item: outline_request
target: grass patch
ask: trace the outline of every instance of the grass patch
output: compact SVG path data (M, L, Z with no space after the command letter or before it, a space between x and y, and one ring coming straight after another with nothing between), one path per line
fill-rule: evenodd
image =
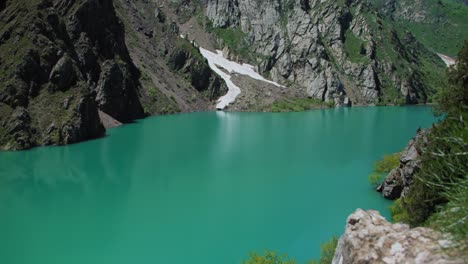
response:
M265 254L252 253L248 259L241 264L297 264L296 260L293 259L284 254L280 255L273 251L265 251ZM333 236L330 240L320 245L320 258L317 260L312 260L305 262L308 264L331 264L334 256L335 250L337 246L338 242L338 238Z
M373 171L368 177L368 179L371 185L378 185L387 174L393 169L399 166L400 160L399 160L401 153L394 153L389 155L385 155L382 159L375 162L373 167Z
M347 30L345 34L345 38L344 47L350 61L357 63L369 63L370 59L366 56L366 45L367 43L359 38L353 34L351 30Z
M148 97L141 101L144 111L146 115L163 114L168 114L180 112L180 109L177 104L174 98L167 96L163 93L156 87L154 85L150 77L146 73L142 71L142 75L140 81L144 90L148 95Z
M197 48L196 49L192 43L191 43L186 39L181 38L177 38L175 42L175 45L176 49L181 49L187 52L191 57L196 59L200 61L204 61L205 60Z
M320 100L312 98L294 98L292 99L278 100L273 103L270 110L272 112L299 112L313 109L324 108L329 108L334 106L334 102L324 102Z
M237 28L215 28L211 30L221 41L221 45L229 48L229 50L242 57L249 60L252 57L250 53L248 45L245 39L247 35L241 30Z
M263 254L252 253L249 258L245 261L241 263L246 264L296 264L296 262L294 259L290 259L287 255L279 255L275 252L271 251L267 251L262 255Z

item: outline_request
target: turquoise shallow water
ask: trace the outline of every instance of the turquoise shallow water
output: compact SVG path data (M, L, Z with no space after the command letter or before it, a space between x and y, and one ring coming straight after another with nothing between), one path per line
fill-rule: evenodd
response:
M428 107L355 107L297 113L194 113L150 118L128 125L110 130L106 138L64 147L37 148L29 151L0 153L0 264L91 264L152 263L171 264L194 263L209 264L240 263L251 251L276 250L294 257L301 262L319 256L319 244L343 232L346 217L357 208L376 209L388 217L387 207L389 203L372 190L367 180L373 161L388 153L399 151L415 133L417 127L428 127L435 120Z

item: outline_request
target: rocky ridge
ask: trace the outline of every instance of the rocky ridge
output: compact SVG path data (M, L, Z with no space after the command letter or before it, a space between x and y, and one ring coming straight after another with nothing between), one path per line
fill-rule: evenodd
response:
M198 50L188 39L180 37L180 14L168 3L164 2L115 0L114 2L119 16L125 25L126 43L133 61L142 74L141 82L143 87L140 98L147 114L159 114L172 113L181 111L186 112L194 111L213 110L215 100L227 92L227 87L220 77L213 72Z
M138 97L139 81L139 73L130 59L124 41L124 28L116 17L111 0L95 1L7 1L0 14L0 52L2 59L0 63L0 106L1 112L0 149L24 149L39 145L67 144L101 136L105 133L98 114L100 109L120 121L127 122L144 116Z
M445 264L466 263L463 259L449 256L447 250L454 246L449 237L428 228L420 227L410 229L408 225L399 223L395 224L390 223L376 211L358 209L348 217L345 231L339 240L332 263L334 264L377 263L416 263L447 263Z
M243 40L245 46L250 47L249 54L259 66L260 71L270 76L272 80L283 84L292 83L298 84L306 91L308 96L327 101L334 101L338 106L350 101L354 104L399 103L418 103L425 102L427 98L435 89L428 79L432 73L421 69L423 64L431 64L442 73L443 65L438 57L425 49L409 32L399 32L386 23L375 9L364 1L327 2L310 0L283 1L211 0L207 3L206 14L211 22L211 27L218 31L231 30L245 36ZM226 45L220 37L220 46Z
M106 126L114 126L153 114L212 109L214 100L226 92L225 84L211 70L196 48L188 42L179 38L177 23L165 18L165 14L154 3L146 1L80 0L76 1L62 0L7 0L0 7L0 149L13 150L27 149L39 145L57 145L68 144L103 136L105 131L101 118Z

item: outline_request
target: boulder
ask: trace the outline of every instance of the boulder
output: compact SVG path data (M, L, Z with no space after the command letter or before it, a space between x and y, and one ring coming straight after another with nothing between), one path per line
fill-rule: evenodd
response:
M428 228L420 227L411 229L408 225L399 223L395 224L390 223L376 211L371 210L365 211L361 209L357 209L354 213L349 216L347 220L345 231L339 240L332 263L337 264L383 263L390 264L408 263L409 264L429 263L448 264L465 263L462 259L450 257L448 253L455 244L451 242L449 237Z
M99 109L110 115L118 120L122 122L129 122L135 119L144 117L144 113L140 103L136 92L137 88L137 82L133 78L128 65L117 62L113 60L107 60L102 65L102 70L96 89L97 94L96 99Z
M420 170L421 166L420 156L423 148L427 141L427 136L430 130L428 129L418 131L416 136L410 140L400 157L400 162L399 166L391 171L385 178L381 186L382 194L385 198L393 200L401 197L409 188L413 180L414 175Z

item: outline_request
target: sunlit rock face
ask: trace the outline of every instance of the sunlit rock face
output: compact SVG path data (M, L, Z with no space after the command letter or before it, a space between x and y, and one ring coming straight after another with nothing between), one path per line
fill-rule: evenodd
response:
M335 1L304 0L290 1L210 0L207 5L206 14L215 28L233 28L244 32L252 54L259 55L257 61L260 71L270 76L272 80L281 83L296 83L306 90L308 96L342 105L346 102L356 104L372 104L387 100L408 103L425 102L429 85L415 63L430 61L437 67L444 68L439 59L417 42L411 34L400 34L385 23L376 10L364 1L346 1L342 4ZM401 68L406 74L399 74Z
M452 258L447 255L447 249L455 245L448 238L437 232L431 229L421 227L410 229L408 225L399 223L395 224L390 223L376 211L371 210L365 211L361 209L357 209L354 213L349 216L347 220L345 232L340 239L334 255L333 264L379 263L466 263L461 259L456 259Z

